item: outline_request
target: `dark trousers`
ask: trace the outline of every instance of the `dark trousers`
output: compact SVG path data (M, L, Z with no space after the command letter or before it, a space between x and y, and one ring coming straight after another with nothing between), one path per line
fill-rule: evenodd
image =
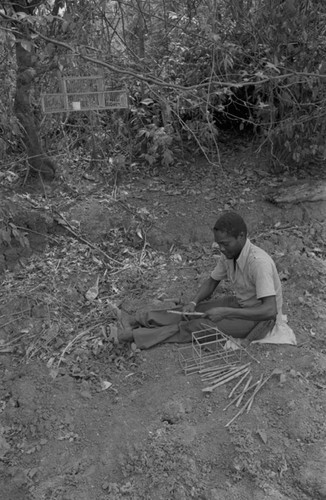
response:
M139 326L133 329L133 333L134 341L138 348L142 349L146 349L163 342L169 342L182 343L191 342L192 338L192 333L201 330L206 330L208 335L216 327L225 334L237 338L244 338L255 329L259 330L258 334L261 339L271 330L271 321L263 321L260 322L240 319L224 319L216 323L213 322L207 318L192 319L187 321L180 315L169 313L165 310L141 312L136 314L136 321ZM227 297L202 303L196 307L196 311L203 312L215 307L230 307L239 308L240 306L235 297Z

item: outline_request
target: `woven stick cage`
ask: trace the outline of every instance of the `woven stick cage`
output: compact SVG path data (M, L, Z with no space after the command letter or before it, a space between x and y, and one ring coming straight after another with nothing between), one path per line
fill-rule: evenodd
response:
M110 109L126 109L129 107L128 100L128 95L124 89L106 90L103 76L99 75L74 77L63 77L60 82L61 92L55 93L45 93L41 95L41 104L43 113L49 114L73 111L90 111Z
M186 375L197 373L206 368L240 363L243 349L235 350L232 347L232 339L216 328L209 327L192 333L192 342L191 346L183 347L178 350L180 364L183 371Z

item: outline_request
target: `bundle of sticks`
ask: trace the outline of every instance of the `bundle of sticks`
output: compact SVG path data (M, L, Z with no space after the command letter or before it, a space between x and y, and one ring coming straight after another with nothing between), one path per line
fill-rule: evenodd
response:
M249 413L256 395L266 383L274 374L279 373L279 370L275 369L270 375L264 376L263 373L256 382L252 382L253 378L251 371L251 364L249 363L240 366L235 364L211 368L206 368L200 371L203 381L210 384L203 389L203 392L208 393L213 391L214 389L235 379L241 377L240 379L232 389L227 397L232 401L222 410L224 411L234 404L239 407L244 397L250 391L254 390L245 403L241 407L237 413L224 427L229 427L245 410ZM243 383L245 383L241 391L235 396L233 396Z

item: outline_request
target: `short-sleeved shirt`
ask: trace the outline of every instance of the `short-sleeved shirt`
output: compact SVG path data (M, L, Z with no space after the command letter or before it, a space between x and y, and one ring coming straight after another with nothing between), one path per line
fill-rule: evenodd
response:
M275 264L272 258L262 249L252 244L248 238L237 260L229 259L222 255L211 275L214 280L219 281L229 279L232 285L239 304L243 307L251 307L259 304L261 299L268 296L276 296L277 314L279 320L282 314L282 293L281 284Z

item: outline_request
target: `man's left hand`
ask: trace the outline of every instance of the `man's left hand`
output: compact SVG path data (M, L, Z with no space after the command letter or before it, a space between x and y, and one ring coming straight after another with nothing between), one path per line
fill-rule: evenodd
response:
M206 311L205 316L209 318L210 320L214 322L218 322L224 319L228 316L228 312L227 308L223 307L215 307L217 308L208 309L210 310Z

